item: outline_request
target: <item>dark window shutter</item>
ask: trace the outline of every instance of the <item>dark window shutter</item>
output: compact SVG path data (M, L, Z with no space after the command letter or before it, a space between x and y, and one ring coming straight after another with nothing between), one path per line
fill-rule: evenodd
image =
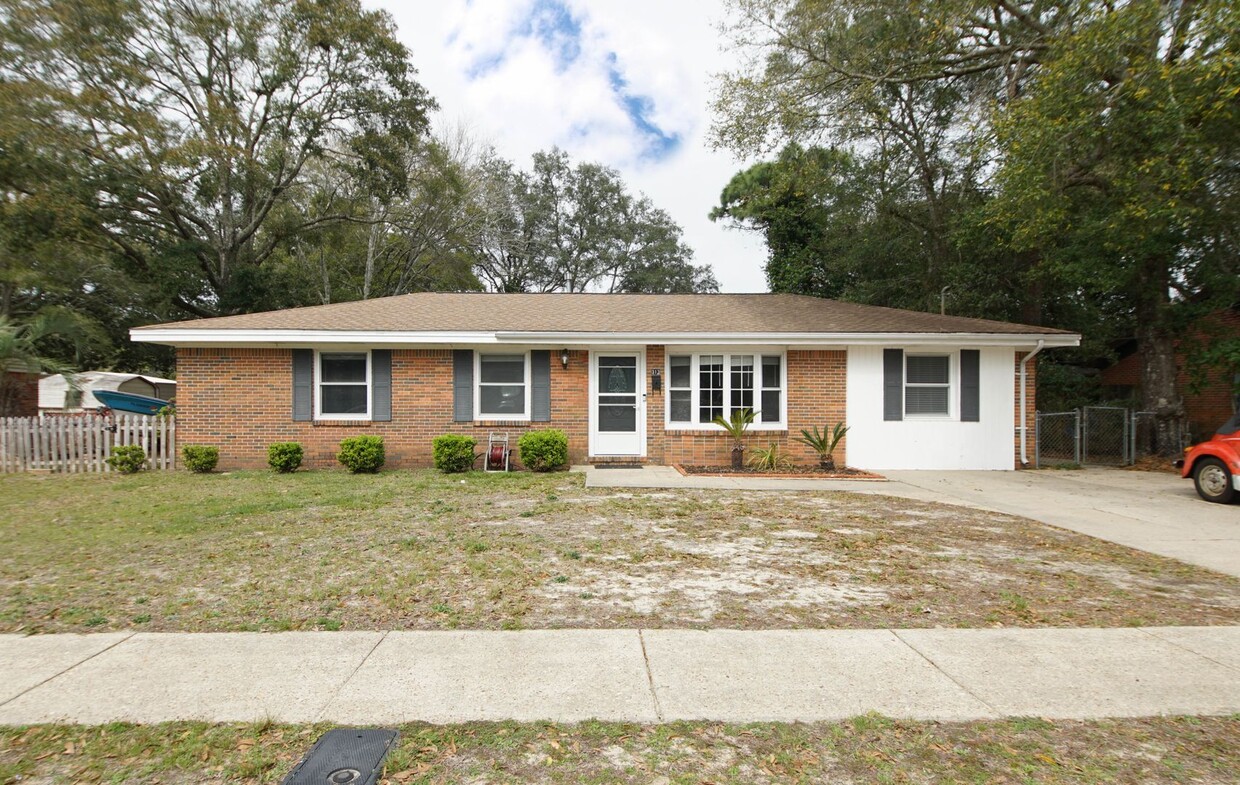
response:
M473 421L473 350L455 350L453 354L454 376L454 399L453 416L455 422Z
M961 373L961 421L968 422L980 422L980 350L962 350L960 355Z
M313 374L314 354L312 349L293 349L292 354L293 387L292 404L292 420L297 421L311 421L313 417Z
M883 354L884 384L884 421L900 421L903 417L903 396L904 370L903 351L899 349L884 349Z
M547 422L551 420L551 407L550 384L551 375L549 350L536 350L531 352L532 391L531 410L531 420L537 422Z
M391 399L392 381L391 383L392 354L391 350L371 350L371 373L372 387L371 391L372 405L372 420L385 422L392 420Z

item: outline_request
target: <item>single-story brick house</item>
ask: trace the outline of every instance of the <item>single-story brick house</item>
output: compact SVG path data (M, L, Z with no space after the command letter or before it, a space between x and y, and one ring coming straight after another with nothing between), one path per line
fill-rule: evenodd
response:
M1021 465L1024 428L1033 429L1035 354L1043 348L1076 346L1080 336L1054 329L861 305L787 294L656 295L419 293L378 299L134 328L132 339L177 347L178 440L220 446L222 467L261 467L270 442L299 441L305 446L309 466L331 465L341 437L364 433L384 436L390 466L429 466L432 437L448 432L475 435L484 445L490 432L504 431L514 439L528 428L560 428L569 436L570 461L646 461L656 463L726 464L731 444L712 418L748 406L759 413L747 441L754 446L778 442L801 463L814 462L812 450L792 440L803 429L846 421L851 429L836 459L866 469L1012 469Z

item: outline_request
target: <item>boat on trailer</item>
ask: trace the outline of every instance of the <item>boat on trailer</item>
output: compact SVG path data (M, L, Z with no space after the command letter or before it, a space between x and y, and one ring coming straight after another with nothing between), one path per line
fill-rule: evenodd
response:
M154 415L170 405L168 401L147 396L110 390L93 390L91 394L108 409L112 411L148 415Z

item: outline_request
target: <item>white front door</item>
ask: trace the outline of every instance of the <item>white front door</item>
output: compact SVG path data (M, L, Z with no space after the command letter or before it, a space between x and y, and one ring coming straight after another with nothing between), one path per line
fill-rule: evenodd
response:
M643 389L644 369L644 354L631 352L600 352L592 354L591 375L591 456L640 456L644 454L645 419L645 398Z

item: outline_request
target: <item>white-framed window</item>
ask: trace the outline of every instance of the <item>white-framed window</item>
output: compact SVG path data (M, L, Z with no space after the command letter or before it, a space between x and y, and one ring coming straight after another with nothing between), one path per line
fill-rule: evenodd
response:
M369 420L371 415L371 372L370 353L366 351L317 352L316 374L315 409L316 419L333 420Z
M905 353L905 417L951 417L951 354L911 354Z
M475 410L477 419L518 420L529 420L530 365L528 352L504 352L489 353L477 352L475 374L476 381Z
M765 353L756 350L729 352L710 351L698 352L668 352L667 363L666 423L671 429L719 429L712 421L717 416L730 417L734 411L750 408L758 412L752 429L781 430L785 428L786 359L783 353Z

